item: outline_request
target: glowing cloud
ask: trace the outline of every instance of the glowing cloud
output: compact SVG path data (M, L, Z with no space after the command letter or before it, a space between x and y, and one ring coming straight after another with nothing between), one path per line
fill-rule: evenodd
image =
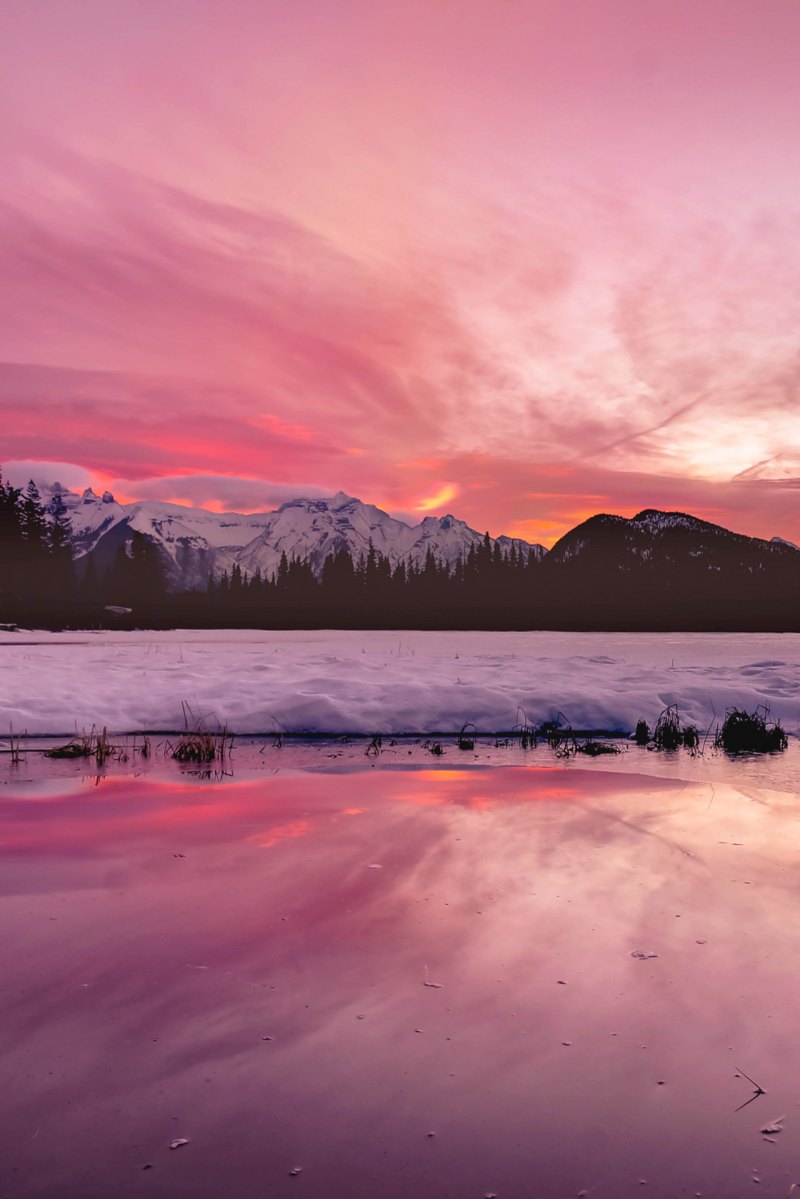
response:
M445 484L434 494L416 504L415 507L417 511L426 512L430 512L439 509L448 504L458 496L460 489L456 484Z

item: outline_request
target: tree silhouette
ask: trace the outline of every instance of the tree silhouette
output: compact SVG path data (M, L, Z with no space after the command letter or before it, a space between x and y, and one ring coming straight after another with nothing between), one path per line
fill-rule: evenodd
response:
M47 541L51 558L51 576L56 586L65 596L71 591L73 582L71 532L67 511L61 491L56 489L49 504L50 521L48 526Z
M160 552L153 542L138 530L133 530L131 537L120 546L106 586L106 591L115 604L133 607L155 604L163 598L166 589L165 574Z

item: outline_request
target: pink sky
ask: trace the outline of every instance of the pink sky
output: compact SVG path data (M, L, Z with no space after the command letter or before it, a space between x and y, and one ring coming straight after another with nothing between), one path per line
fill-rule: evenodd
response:
M120 498L158 497L237 510L270 507L291 495L348 492L400 514L453 511L479 528L549 542L591 512L675 506L752 534L800 539L800 206L797 199L800 170L800 4L791 0L397 0L7 0L0 13L0 463L53 463L37 472L115 490Z

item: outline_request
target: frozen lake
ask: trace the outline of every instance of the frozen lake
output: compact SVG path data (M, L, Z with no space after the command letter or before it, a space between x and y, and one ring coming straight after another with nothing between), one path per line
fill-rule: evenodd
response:
M526 718L531 725L563 715L573 727L630 733L640 718L652 725L664 707L677 703L683 717L705 731L721 721L727 708L768 706L789 733L800 733L800 634L660 634L323 631L319 632L197 631L55 634L23 631L0 634L0 738L10 731L65 735L96 726L114 732L181 730L187 705L196 721L238 733L349 733L430 734L456 731L467 721L486 733L507 731Z
M798 1022L800 801L770 764L748 768L638 751L585 769L537 750L523 766L465 766L456 751L426 766L419 749L370 762L359 749L321 747L245 754L230 778L154 765L140 778L116 768L95 778L62 763L64 777L25 782L5 766L0 794L0 996L4 1083L0 1096L0 1194L18 1199L105 1199L109 1196L218 1198L222 1195L360 1199L606 1196L750 1196L754 1190L784 1198L799 1177Z

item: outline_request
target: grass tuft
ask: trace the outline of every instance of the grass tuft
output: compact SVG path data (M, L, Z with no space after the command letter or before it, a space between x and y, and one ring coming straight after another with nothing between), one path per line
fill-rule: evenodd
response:
M695 726L691 725L685 727L682 732L683 742L684 746L694 753L698 753L700 742L699 730Z
M721 728L717 732L714 745L730 753L750 752L759 753L773 752L785 750L788 744L787 736L779 723L770 720L769 709L765 707L758 707L753 714L734 708L728 710Z
M683 734L677 705L670 705L662 711L658 718L653 732L652 743L655 749L670 751L676 750L683 742Z
M44 756L55 759L72 760L94 757L98 765L103 765L110 757L119 756L121 751L110 742L106 726L99 733L93 726L89 734L76 735L66 744L54 747L44 752Z
M635 743L640 746L645 746L649 743L651 734L648 724L645 720L638 720L634 735Z
M93 756L93 750L90 737L83 736L74 738L69 742L61 746L53 747L43 753L45 757L56 759L75 759Z
M527 715L523 709L518 707L517 712L517 722L512 730L519 738L520 747L526 750L530 748L535 748L537 742L537 738L535 730L529 723Z
M365 752L366 756L374 755L375 757L380 756L383 742L383 738L381 734L374 734Z
M180 762L209 762L218 757L224 757L224 740L206 732L184 732L181 736L177 744L172 751L172 758Z
M576 743L574 752L593 757L619 754L621 751L620 747L607 742L596 741L590 738L582 742Z
M462 727L458 735L457 743L459 750L468 751L474 750L475 744L474 734L477 730L475 725L467 721Z

